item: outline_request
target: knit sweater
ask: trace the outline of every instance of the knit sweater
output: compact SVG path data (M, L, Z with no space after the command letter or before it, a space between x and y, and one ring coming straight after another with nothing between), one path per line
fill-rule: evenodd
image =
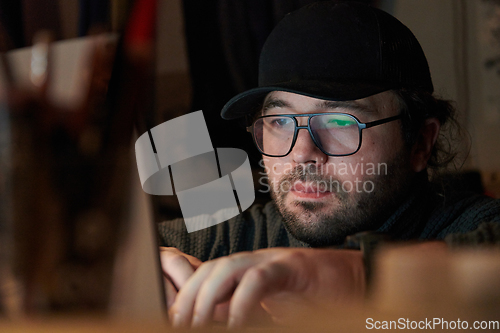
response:
M451 244L458 244L478 242L477 237L490 240L499 236L493 233L499 229L494 227L482 228L480 232L471 233L483 222L496 226L500 223L500 200L465 192L443 195L430 186L424 186L409 197L387 220L382 222L376 232L388 234L392 239L399 240L419 239L424 240L436 239L440 240L445 238ZM159 223L160 245L175 247L204 261L242 251L250 251L263 248L278 247L309 247L309 245L294 238L284 227L282 217L272 201L263 206L256 205L239 215L227 221L214 226L191 233L187 233L183 218ZM489 230L494 234L488 236L483 234Z

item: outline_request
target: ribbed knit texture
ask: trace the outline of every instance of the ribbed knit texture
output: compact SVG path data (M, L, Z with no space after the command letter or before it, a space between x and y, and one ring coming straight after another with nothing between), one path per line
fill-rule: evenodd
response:
M204 261L238 252L255 250L263 248L278 247L307 247L309 246L290 235L283 225L281 216L271 201L263 207L259 205L255 205L241 214L227 221L211 227L194 232L188 233L183 219L178 219L163 222L159 224L160 246L170 246L175 247Z
M462 233L450 234L444 239L451 248L472 247L489 247L494 246L500 249L500 223L490 222L484 222L475 230L471 232L467 233Z

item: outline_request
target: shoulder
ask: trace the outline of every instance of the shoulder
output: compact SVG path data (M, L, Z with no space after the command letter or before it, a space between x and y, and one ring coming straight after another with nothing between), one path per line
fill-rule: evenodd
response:
M493 245L500 246L500 223L496 222L484 222L479 225L479 227L473 231L464 233L454 233L448 234L445 238L445 240L450 247L472 247L491 246Z
M158 224L159 239L160 246L166 246L175 247L184 252L192 255L202 260L206 260L241 251L248 251L269 246L269 224L276 225L276 229L282 228L282 224L279 220L279 215L271 202L263 206L258 204L252 206L242 213L221 223L192 232L188 232L185 219L178 219L162 222Z
M484 222L500 223L500 200L483 195L476 194L469 192L451 193L444 197L442 204L437 206L431 219L434 232L437 232L436 238L444 238L447 234L468 232L477 229L480 224Z

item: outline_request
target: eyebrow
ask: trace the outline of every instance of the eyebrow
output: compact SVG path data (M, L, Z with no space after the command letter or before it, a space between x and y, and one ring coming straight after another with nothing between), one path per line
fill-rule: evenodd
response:
M373 113L374 111L373 109L358 103L354 101L329 101L325 100L316 104L315 107L316 109L329 110L341 108L349 109L365 113ZM264 102L262 109L262 114L266 114L267 111L273 108L293 108L292 104L278 98L270 98Z
M361 104L354 101L323 101L315 105L319 109L331 109L344 108L358 111L366 113L372 113L375 111L371 108Z
M269 99L265 101L263 106L262 109L262 113L265 114L269 109L276 108L290 108L293 106L283 100L276 98L269 98Z

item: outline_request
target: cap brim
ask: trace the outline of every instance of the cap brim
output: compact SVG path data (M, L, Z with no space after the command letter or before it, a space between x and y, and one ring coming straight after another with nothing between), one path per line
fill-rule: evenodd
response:
M239 94L234 97L226 103L221 112L222 118L229 120L239 118L257 111L261 106L266 95L273 91L282 91L294 93L320 99L341 101L361 99L393 88L386 85L381 85L361 83L329 83L314 81L302 81L300 82L286 82L266 87L260 87L249 90Z

